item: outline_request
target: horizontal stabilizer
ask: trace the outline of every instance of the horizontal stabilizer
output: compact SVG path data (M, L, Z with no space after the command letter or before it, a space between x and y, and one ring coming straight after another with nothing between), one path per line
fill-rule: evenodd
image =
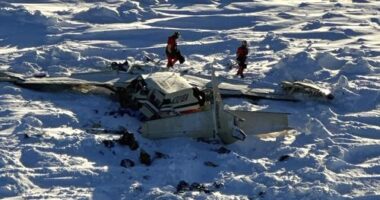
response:
M146 121L142 126L141 132L144 137L152 139L168 138L173 137L178 137L185 136L195 138L208 138L212 137L213 133L213 124L211 123L212 115L211 109L208 111L198 112L179 116L154 120Z
M290 129L288 125L288 113L284 113L262 112L242 111L238 111L234 110L232 111L228 111L240 118L241 118L245 120L239 122L239 128L240 128L248 135L255 135L268 133L286 130Z

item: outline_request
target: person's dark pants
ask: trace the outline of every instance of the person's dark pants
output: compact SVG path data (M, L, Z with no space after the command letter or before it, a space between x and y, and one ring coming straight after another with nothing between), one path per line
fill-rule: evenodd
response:
M168 63L167 61L167 66L168 68L172 68L177 61L179 60L180 64L184 63L185 61L185 59L181 54L179 50L176 51L172 53L166 52Z
M247 65L245 63L246 59L244 58L239 59L237 60L238 64L239 67L236 75L240 75L241 78L244 78L244 74L243 73L245 68L247 68Z
M173 55L167 55L167 66L168 68L172 68L177 61L177 59L178 61L177 56Z

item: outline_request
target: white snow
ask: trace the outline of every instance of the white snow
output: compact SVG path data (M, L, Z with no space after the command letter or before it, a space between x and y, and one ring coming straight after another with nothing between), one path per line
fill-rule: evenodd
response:
M333 90L335 99L331 101L306 100L298 102L251 101L227 98L224 102L229 109L289 112L289 124L295 130L276 138L259 138L251 136L244 141L225 146L230 153L218 153L223 144L202 142L187 138L176 138L154 141L143 138L139 133L140 122L133 112L119 110L119 104L103 94L84 94L73 91L57 91L45 92L27 89L0 81L0 198L51 199L380 199L380 2L373 0L348 0L274 1L190 0L127 0L87 1L71 0L9 0L0 2L0 68L28 76L41 72L52 76L103 70L113 61L121 62L126 59L143 65L145 54L158 62L150 66L162 67L166 65L164 49L168 36L175 31L181 31L179 47L188 60L184 64L175 66L175 71L186 70L191 74L210 75L212 62L216 69L216 74L229 79L239 79L228 65L235 59L235 50L243 39L248 41L250 50L245 79L236 81L253 87L276 86L283 80L310 80ZM118 139L119 135L103 133L94 134L93 128L113 130L126 129L135 135L140 147L136 151L118 144L111 148L106 148L102 141ZM210 192L194 190L176 193L177 185L183 180L189 184L200 183ZM154 158L151 167L140 163L139 156L142 149ZM122 159L131 159L136 165L127 169L119 165Z

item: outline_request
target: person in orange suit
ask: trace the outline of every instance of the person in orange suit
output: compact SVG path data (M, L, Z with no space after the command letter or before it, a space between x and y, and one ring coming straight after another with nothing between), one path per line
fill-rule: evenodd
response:
M236 75L240 75L241 78L244 78L244 69L248 68L247 67L246 60L247 60L247 56L249 52L248 48L248 44L247 41L243 40L240 47L238 47L236 54L236 60L238 64L238 70Z
M178 39L180 35L179 32L174 32L174 34L168 38L166 49L167 63L167 68L172 68L177 61L179 60L180 64L184 63L185 61L185 59L181 54L177 47L177 39Z

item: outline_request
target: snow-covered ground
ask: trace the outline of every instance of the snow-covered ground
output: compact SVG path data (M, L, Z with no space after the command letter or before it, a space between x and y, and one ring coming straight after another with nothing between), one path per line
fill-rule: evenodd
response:
M249 63L244 82L252 87L274 86L283 80L299 80L308 79L334 90L335 98L332 102L311 100L297 102L249 101L234 99L225 100L226 107L232 109L289 112L290 126L295 129L290 136L268 139L249 137L246 141L224 146L228 151L220 151L223 144L202 142L186 138L181 138L153 141L141 137L138 132L140 122L132 116L118 114L119 104L106 96L93 94L86 95L75 92L44 92L29 90L7 83L0 83L0 198L12 197L31 199L49 198L70 199L357 199L380 199L380 2L375 0L312 0L308 1L262 0L249 1L217 0L142 0L138 1L54 0L9 0L0 2L0 69L28 75L42 71L52 75L68 75L73 73L104 70L110 62L128 59L132 62L143 62L144 55L163 60L167 37L175 31L181 31L179 46L188 61L184 64L175 66L176 70L187 70L192 73L211 74L210 64L216 59L216 75L239 80L227 65L235 56L235 50L244 38L250 45ZM117 144L110 149L103 144L105 140L118 139L120 135L104 134L93 134L88 130L94 127L117 130L123 127L135 135L140 147L136 150ZM150 167L140 163L139 157L142 149L154 158ZM192 185L191 191L177 192L180 180ZM131 159L136 165L128 168L119 165L123 159ZM157 67L166 67L164 59Z

